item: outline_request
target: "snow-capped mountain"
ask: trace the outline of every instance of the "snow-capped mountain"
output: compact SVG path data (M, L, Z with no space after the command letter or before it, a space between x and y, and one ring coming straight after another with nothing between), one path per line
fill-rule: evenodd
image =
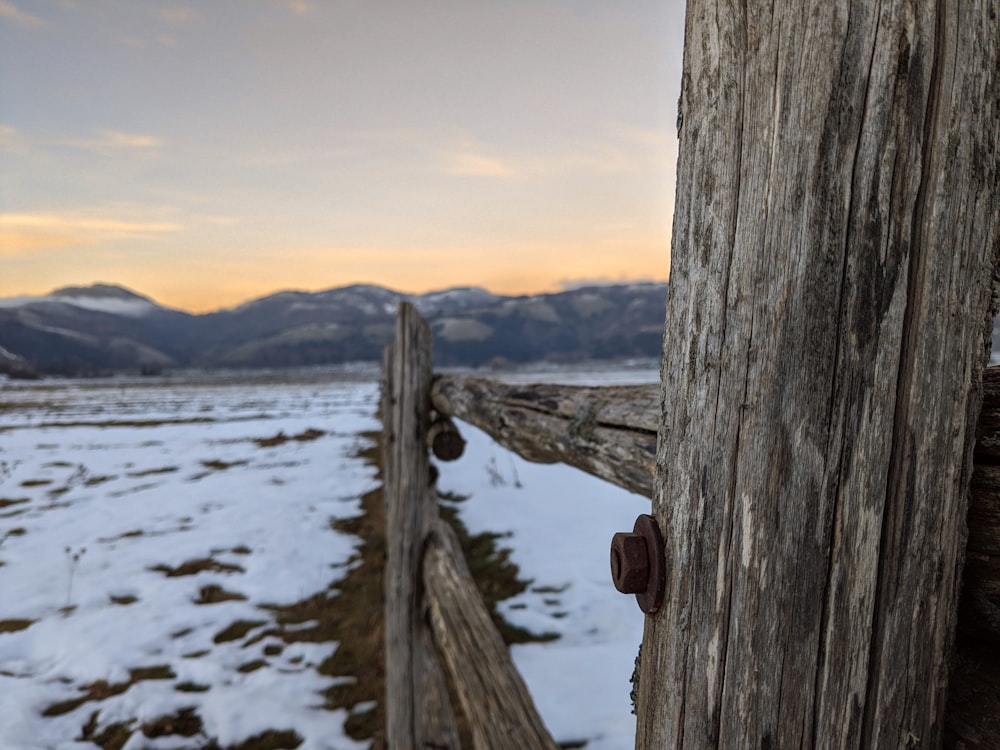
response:
M30 372L79 375L123 371L155 372L174 367L272 367L380 360L383 347L392 339L396 311L401 300L410 300L430 322L435 335L435 357L439 364L473 366L547 359L557 361L658 356L662 334L666 284L589 287L560 293L518 297L495 295L481 288L465 287L411 295L373 285L353 285L314 293L283 291L205 315L193 315L164 307L151 299L119 286L99 284L91 286L62 288L42 297L20 297L0 300L0 373L23 375Z

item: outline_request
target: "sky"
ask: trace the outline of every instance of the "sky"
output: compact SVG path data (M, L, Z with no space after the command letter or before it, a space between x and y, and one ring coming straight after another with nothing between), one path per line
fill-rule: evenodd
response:
M200 312L229 306L282 289L316 291L352 283L374 283L413 293L462 285L482 286L496 293L525 294L606 282L667 279L677 145L675 124L683 45L683 3L678 0L219 0L186 3L149 0L0 0L0 297L45 293L61 286L101 282L122 284L169 306Z

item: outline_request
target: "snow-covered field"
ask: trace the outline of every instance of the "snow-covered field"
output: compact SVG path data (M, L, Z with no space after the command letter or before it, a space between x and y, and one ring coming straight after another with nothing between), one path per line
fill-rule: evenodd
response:
M355 454L371 445L362 433L376 430L377 371L363 369L246 376L82 381L0 382L0 748L92 748L117 732L127 748L232 747L256 737L306 748L365 748L345 735L343 721L366 705L324 710L322 692L338 681L316 670L338 645L281 636L311 624L278 622L276 606L293 604L330 589L349 571L358 538L332 529L332 521L359 515L362 495L376 485L375 469ZM512 647L513 655L549 728L559 742L585 741L590 749L631 747L634 725L628 694L643 619L633 599L614 592L608 570L608 544L614 531L627 530L649 502L565 466L529 465L472 427L462 426L468 445L462 460L441 466L440 489L470 496L456 507L469 532L510 532L503 541L530 587L500 605L506 619L535 633L558 633L558 640ZM598 383L655 381L652 369L521 374L521 379Z

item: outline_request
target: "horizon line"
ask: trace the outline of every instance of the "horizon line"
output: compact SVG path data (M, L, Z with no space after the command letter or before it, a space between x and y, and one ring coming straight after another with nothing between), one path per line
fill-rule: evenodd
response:
M124 283L99 280L81 284L75 283L63 284L44 292L23 292L0 296L0 301L43 299L68 289L78 289L85 290L103 286L117 288L151 301L160 307L196 315L235 309L254 302L281 294L316 294L355 287L374 287L405 296L415 297L464 289L480 290L497 297L525 297L565 293L590 288L630 286L643 284L656 285L668 285L668 279L646 278L629 279L593 279L567 280L554 288L550 287L537 290L512 293L494 291L484 285L474 284L458 284L442 287L434 287L421 291L408 291L369 281L354 281L339 285L312 289L304 288L281 288L258 295L249 297L235 304L225 304L215 307L199 307L174 305L167 302L162 302L160 297L148 294Z

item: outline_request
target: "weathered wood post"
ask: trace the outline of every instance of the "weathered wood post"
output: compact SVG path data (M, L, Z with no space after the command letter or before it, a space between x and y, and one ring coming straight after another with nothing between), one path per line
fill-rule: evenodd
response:
M385 629L387 746L393 750L420 750L427 747L458 748L458 738L442 673L435 656L433 642L423 614L421 572L425 541L438 516L436 496L430 476L425 437L430 424L431 336L429 328L411 305L402 303L397 318L395 343L387 349L383 369L383 455L387 534Z
M991 304L991 285L1000 245L1000 88L998 10L996 0L919 0L889 3L689 0L679 124L681 129L654 511L665 537L668 573L665 604L646 624L640 672L638 748L934 747L940 740L964 536L965 509Z

